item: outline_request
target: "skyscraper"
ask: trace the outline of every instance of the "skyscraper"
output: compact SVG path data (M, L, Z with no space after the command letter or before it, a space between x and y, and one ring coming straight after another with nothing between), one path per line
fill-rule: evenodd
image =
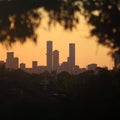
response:
M6 68L11 69L18 69L18 67L19 59L16 57L14 57L14 52L7 52L6 66Z
M11 60L12 59L14 58L14 52L7 52L7 59Z
M14 57L14 53L12 52L7 52L6 67L7 68L9 69L13 67L13 62L12 62Z
M48 72L51 72L52 70L52 41L47 41L47 54L46 52L47 58L47 68Z
M58 50L54 50L53 53L53 70L58 70L59 64L59 51Z
M75 65L75 44L74 43L70 43L69 46L69 70L70 74L74 69Z
M19 58L18 57L14 57L16 58L13 58L13 62L14 60L13 65L13 69L18 69L19 62Z

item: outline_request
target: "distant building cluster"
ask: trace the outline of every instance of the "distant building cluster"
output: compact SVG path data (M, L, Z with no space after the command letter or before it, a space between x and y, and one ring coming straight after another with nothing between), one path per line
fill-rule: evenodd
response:
M47 66L47 70L48 72L57 71L58 73L64 71L66 71L70 73L74 73L75 71L76 66L75 65L75 44L73 43L69 44L69 56L66 62L63 62L60 66L59 61L59 52L60 51L56 50L53 51L52 41L47 41L47 51L46 55L47 61L46 60L47 64L46 62Z
M50 74L52 71L56 71L58 73L65 71L71 74L78 74L86 71L87 70L91 70L96 71L98 67L97 64L91 64L87 65L87 68L81 68L77 65L75 63L75 45L74 43L70 43L69 46L69 56L67 57L67 61L65 61L60 64L59 61L59 51L57 50L53 50L53 42L51 41L47 41L46 50L46 66L39 66L37 61L32 61L32 68L26 68L26 67L25 63L20 63L19 65L19 59L18 57L14 57L14 52L7 52L7 56L5 64L5 68L11 70L21 69L22 70L29 73L35 73L37 74L42 73L46 71L48 71ZM4 63L4 61L0 61L0 68Z

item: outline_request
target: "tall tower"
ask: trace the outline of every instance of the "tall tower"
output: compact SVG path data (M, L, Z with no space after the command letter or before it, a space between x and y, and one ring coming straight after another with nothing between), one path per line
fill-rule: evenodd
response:
M53 53L53 70L58 70L59 64L59 51L58 50L54 50Z
M51 72L52 70L52 41L47 41L47 54L46 52L47 58L47 68L48 72Z
M15 56L14 61L13 69L18 69L19 62L19 58L17 56L16 58Z
M70 43L69 46L69 70L71 74L74 69L75 65L75 44L74 43Z
M10 68L9 69L13 68L13 65L14 61L13 63L14 57L14 52L7 52L6 67L6 68Z

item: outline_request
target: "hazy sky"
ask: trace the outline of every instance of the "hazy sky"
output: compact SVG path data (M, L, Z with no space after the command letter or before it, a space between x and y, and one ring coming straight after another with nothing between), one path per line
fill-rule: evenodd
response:
M61 27L58 25L55 27L51 27L51 29L48 29L47 25L45 23L37 30L38 36L38 40L37 44L35 44L29 40L25 44L21 45L20 43L16 43L13 47L7 50L6 49L6 48L1 45L0 46L0 60L5 60L6 58L6 52L8 51L12 51L14 52L14 56L19 57L20 63L22 62L26 64L27 67L31 67L32 66L32 62L33 60L37 60L39 65L46 65L46 41L50 40L53 41L53 50L57 49L60 53L60 63L67 60L69 49L69 43L75 43L76 45L76 65L79 65L82 69L82 67L86 67L87 64L93 63L97 63L99 67L100 66L103 66L101 67L107 66L111 69L113 66L113 62L110 56L107 55L110 50L107 48L97 44L97 43L95 39L97 38L93 38L89 37L89 32L90 26L88 26L85 22L81 16L80 21L81 19L80 24L77 28L78 29L71 31L73 32L67 31L66 31Z

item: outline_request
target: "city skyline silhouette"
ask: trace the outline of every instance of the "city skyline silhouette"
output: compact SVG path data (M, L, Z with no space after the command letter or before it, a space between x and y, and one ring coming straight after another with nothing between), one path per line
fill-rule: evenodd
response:
M6 69L12 69L10 70L21 69L25 71L25 72L32 73L38 73L36 74L42 73L46 71L48 71L50 73L53 71L57 71L55 72L59 73L63 71L65 71L71 74L78 74L84 72L88 70L95 70L93 71L97 70L97 67L101 67L101 68L103 67L99 66L95 63L90 62L92 63L87 65L86 64L86 68L81 68L79 65L75 64L76 58L75 52L76 53L75 47L75 43L69 43L69 51L68 49L69 53L67 58L66 56L66 61L62 61L62 63L59 62L59 50L53 49L54 45L53 47L53 41L50 41L50 40L46 42L46 65L38 65L38 61L34 60L35 61L30 61L32 62L32 66L31 68L27 68L25 62L24 63L20 63L19 61L19 57L14 57L14 52L7 52L7 59L6 57L5 65ZM104 68L108 69L106 65ZM2 60L1 63L3 62Z

